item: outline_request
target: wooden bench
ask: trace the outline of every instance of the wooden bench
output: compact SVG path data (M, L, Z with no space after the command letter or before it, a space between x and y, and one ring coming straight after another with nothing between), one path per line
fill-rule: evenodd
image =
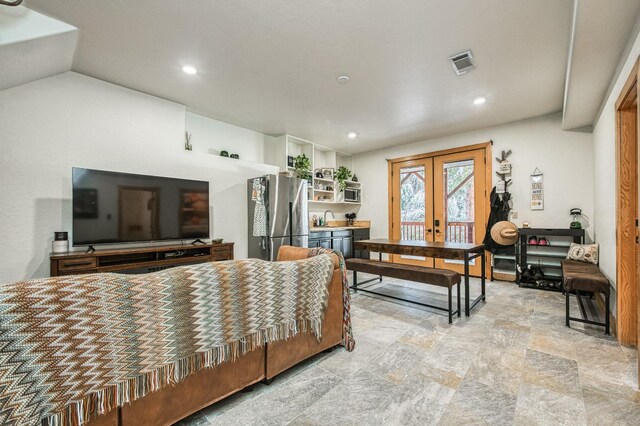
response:
M453 315L457 313L458 317L461 317L460 300L460 290L461 276L457 272L444 269L432 268L364 259L356 258L346 259L346 267L353 272L353 283L351 287L356 294L358 290L365 292L412 303L448 312L450 325L452 323ZM358 284L357 277L358 272L366 273L376 275L400 279L448 288L448 309L441 307L401 298L382 293L372 291L365 288L361 288L358 286L373 281L369 280L359 283ZM452 293L452 288L457 285L457 310L453 312Z
M596 325L604 326L606 335L610 335L610 285L609 281L596 264L569 260L562 261L563 283L563 287L566 297L566 326L570 328L570 321L574 321ZM588 320L585 314L585 318L570 317L570 303L569 299L571 291L575 291L579 301L581 303L579 292L599 292L605 294L605 323Z

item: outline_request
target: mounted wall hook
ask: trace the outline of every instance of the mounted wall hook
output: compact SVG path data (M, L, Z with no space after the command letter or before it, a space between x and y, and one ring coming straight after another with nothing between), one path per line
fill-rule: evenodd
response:
M494 172L499 178L495 188L497 194L504 194L508 192L508 187L512 184L511 179L507 179L507 176L510 176L512 172L512 168L510 162L506 159L512 154L512 150L501 150L501 157L494 157L498 163L498 170Z

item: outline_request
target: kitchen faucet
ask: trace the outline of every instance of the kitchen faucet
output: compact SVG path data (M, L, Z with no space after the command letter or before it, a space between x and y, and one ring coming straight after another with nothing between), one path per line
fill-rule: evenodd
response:
M332 211L330 210L326 210L324 213L324 226L327 226L327 213L331 213L332 218L335 219L335 217Z

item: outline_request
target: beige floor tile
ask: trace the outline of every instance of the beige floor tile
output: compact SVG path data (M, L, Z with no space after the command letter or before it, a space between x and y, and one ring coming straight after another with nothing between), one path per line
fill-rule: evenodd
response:
M514 395L518 395L524 369L525 357L526 349L504 349L487 346L481 349L466 375L465 378L471 378L486 385L500 389L504 392Z
M561 329L550 327L532 327L529 340L528 348L553 355L575 360L577 355L575 344L569 333Z
M576 397L558 393L526 383L524 383L521 387L517 402L514 423L516 425L556 425L579 426L586 425L586 413L584 403L581 396Z
M501 391L501 389L478 382L474 380L465 378L459 388L454 395L449 405L441 418L440 425L468 425L472 424L503 425L512 424L514 417L516 407L517 397L513 395Z
M446 333L438 328L439 329L415 328L410 328L407 332L398 338L398 342L426 351L432 349Z
M335 374L341 377L345 377L354 373L358 370L364 367L373 359L377 357L384 351L384 347L379 345L364 338L358 338L355 351L351 353L347 352L344 348L338 348L323 358L317 365L322 368Z
M523 381L527 384L532 385L558 393L580 398L582 392L578 365L576 361L529 349L526 354Z
M448 325L446 313L360 294L352 298L356 350L350 354L342 348L315 356L278 376L270 386L256 385L254 392L236 394L182 421L180 425L193 426L212 424L273 425L372 425L464 425L468 424L523 425L640 425L640 394L637 387L637 353L635 349L623 348L612 338L604 336L602 328L573 323L571 329L564 326L564 297L557 293L518 288L514 283L488 282L487 302L479 304L468 318L456 318L453 325ZM413 297L424 289L424 285L392 280L394 284ZM479 295L478 280L472 280L472 290Z
M436 382L423 381L419 387L408 385L400 386L392 392L391 397L381 417L377 421L378 424L387 425L424 425L437 424L447 408L455 392L455 390Z
M598 389L589 387L585 387L583 392L588 424L593 425L611 425L622 426L627 425L632 426L637 426L640 422L640 403L621 398L617 394L609 392L607 389Z

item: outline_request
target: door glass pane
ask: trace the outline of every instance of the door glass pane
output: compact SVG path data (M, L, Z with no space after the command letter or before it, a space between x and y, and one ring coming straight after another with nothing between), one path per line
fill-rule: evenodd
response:
M416 166L412 167L401 168L400 173L400 190L401 230L401 234L400 238L404 240L424 240L425 230L425 166Z
M446 232L445 237L446 242L471 243L474 241L475 234L474 223L475 225L474 174L474 160L463 160L444 164L445 189L444 193L445 225Z
M400 199L401 221L401 234L400 238L403 240L425 240L425 205L426 201L425 184L425 166L415 166L400 169ZM402 256L402 258L409 259L424 260L424 257L408 256Z

